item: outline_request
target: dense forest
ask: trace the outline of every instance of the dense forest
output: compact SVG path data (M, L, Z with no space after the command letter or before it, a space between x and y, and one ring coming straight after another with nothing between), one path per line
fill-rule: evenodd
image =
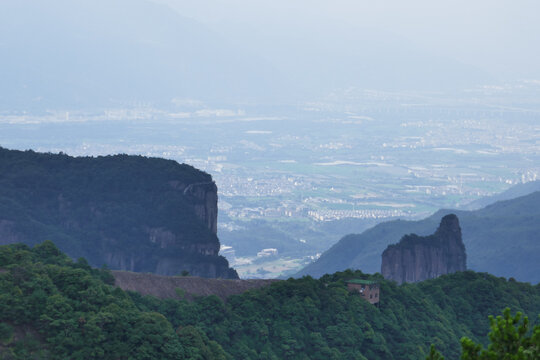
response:
M461 352L460 338L464 336L484 344L488 342L489 315L501 313L505 307L528 314L534 324L540 311L540 287L470 271L462 272L419 283L398 286L375 275L346 271L324 276L318 280L308 277L277 282L268 287L233 296L224 302L215 296L197 298L193 301L181 300L162 300L124 291L111 285L114 281L108 270L92 269L84 259L74 262L48 241L32 248L21 244L0 246L0 358L8 359L273 359L422 359L429 355L431 343L448 359L458 359ZM370 279L380 282L380 306L373 306L354 293L347 290L345 281L353 278Z
M94 266L106 264L112 268L134 271L156 272L171 275L180 274L183 270L206 277L238 277L229 267L225 258L218 256L219 242L214 229L216 221L212 224L207 223L217 216L217 189L210 175L187 165L170 160L124 155L93 157L72 157L67 155L8 150L0 147L0 244L19 242L34 245L48 239L53 239L56 245L73 258L84 257ZM207 194L215 201L208 201Z
M175 332L169 321L160 313L139 310L130 295L110 285L115 281L109 271L92 269L84 259L74 262L56 248L52 242L48 241L31 249L25 245L19 244L0 247L0 358L5 359L187 359L196 359L195 353L211 359L226 359L223 350L195 327L186 327Z

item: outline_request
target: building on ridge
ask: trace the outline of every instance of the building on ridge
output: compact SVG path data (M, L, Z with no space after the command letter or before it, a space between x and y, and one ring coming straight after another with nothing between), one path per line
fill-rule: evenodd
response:
M365 300L374 305L379 304L380 287L378 282L369 280L357 279L346 280L348 290L351 291L358 292Z

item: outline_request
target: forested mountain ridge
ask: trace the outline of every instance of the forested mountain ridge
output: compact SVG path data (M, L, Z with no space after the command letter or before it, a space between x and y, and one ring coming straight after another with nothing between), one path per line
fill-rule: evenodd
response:
M16 151L0 148L0 244L22 242L32 245L50 239L63 251L73 258L84 257L94 266L106 265L113 269L150 272L173 275L186 271L198 276L209 277L237 278L236 272L228 267L226 259L218 255L220 245L217 236L217 188L210 175L187 165L170 160L123 155L96 157L73 157L63 154L46 154L29 151Z
M473 211L453 210L441 210L426 219L415 221L396 220L382 223L360 234L352 234L344 237L328 250L317 260L300 271L296 276L309 275L318 277L324 274L351 268L374 273L381 269L381 255L387 245L398 242L405 234L416 234L420 236L427 236L435 231L442 217L451 213L456 214L459 218L467 254L467 268L476 271L484 271L498 276L513 277L521 281L540 282L540 225L540 191L505 201L500 201L481 209Z
M434 344L448 359L458 359L460 352L459 339L464 336L483 343L487 343L488 315L499 314L506 306L529 315L534 324L540 311L540 287L470 271L460 272L419 283L399 286L380 277L349 271L327 275L318 280L308 277L275 282L266 287L230 297L225 304L217 296L197 297L192 301L167 299L163 300L121 290L112 286L114 280L109 271L92 269L83 258L74 262L56 248L51 241L30 248L23 244L0 246L0 358L5 359L211 359L345 359L423 359L429 352L430 344ZM348 291L345 282L355 277L380 282L380 302L378 307L371 305L354 292Z
M179 329L177 334L164 316L156 312L140 311L125 292L110 285L115 282L109 271L92 269L84 259L74 262L56 248L52 242L48 241L31 249L22 243L0 247L0 359L7 359L172 359L194 359L197 354L211 355L210 359L225 359L223 350L214 342L210 341L195 328Z

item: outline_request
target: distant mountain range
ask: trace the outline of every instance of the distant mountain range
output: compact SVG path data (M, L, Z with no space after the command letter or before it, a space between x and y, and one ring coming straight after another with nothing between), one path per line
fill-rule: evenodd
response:
M144 0L84 0L78 1L54 0L46 1L20 0L0 2L0 104L4 109L39 110L54 108L80 108L123 105L143 101L172 106L172 99L197 99L216 103L280 101L294 102L303 96L326 95L334 89L351 87L387 89L441 90L441 83L453 89L477 84L487 78L480 70L447 58L441 58L417 47L396 35L371 29L353 30L345 28L318 34L291 34L287 43L264 43L255 35L219 32L174 11L167 6Z
M404 235L413 233L424 237L434 232L443 216L452 213L457 215L460 222L467 255L467 268L472 270L491 273L497 276L513 277L521 281L536 283L540 282L540 224L540 190L531 194L508 200L497 202L481 209L472 211L456 210L441 210L426 219L418 221L409 221L397 220L379 224L360 234L347 235L323 254L319 259L302 269L296 276L309 275L317 277L349 268L361 270L370 273L381 272L381 253L390 244L397 243Z
M198 22L181 16L166 6L143 0L89 0L75 1L55 0L44 2L24 0L13 2L0 2L0 73L3 80L0 84L0 105L12 107L24 105L24 111L36 108L59 107L120 106L130 101L169 101L174 98L200 98L225 102L241 97L246 100L268 92L279 78L264 61L231 45L227 41Z
M530 194L536 191L540 191L540 180L536 180L525 183L519 184L511 187L505 191L501 193L490 196L483 197L462 206L460 206L460 209L465 210L476 210L494 203L498 201L509 200L522 196Z

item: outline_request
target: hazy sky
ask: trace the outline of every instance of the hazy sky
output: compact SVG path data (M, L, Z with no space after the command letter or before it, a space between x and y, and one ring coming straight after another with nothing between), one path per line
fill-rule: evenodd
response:
M344 26L361 30L367 27L393 33L406 38L438 55L449 56L462 62L508 78L517 77L540 78L540 0L455 0L450 1L420 0L280 0L154 0L167 4L185 16L191 17L212 26L216 31L235 32L240 38L243 33L254 32L268 41L279 41L292 33L301 32L316 34L322 30L329 32Z
M195 98L216 101L292 101L323 96L334 90L353 87L391 91L456 91L482 85L498 85L507 80L540 79L540 0L280 0L0 0L0 105L27 104L29 99L38 106L57 104L75 104L146 99Z

